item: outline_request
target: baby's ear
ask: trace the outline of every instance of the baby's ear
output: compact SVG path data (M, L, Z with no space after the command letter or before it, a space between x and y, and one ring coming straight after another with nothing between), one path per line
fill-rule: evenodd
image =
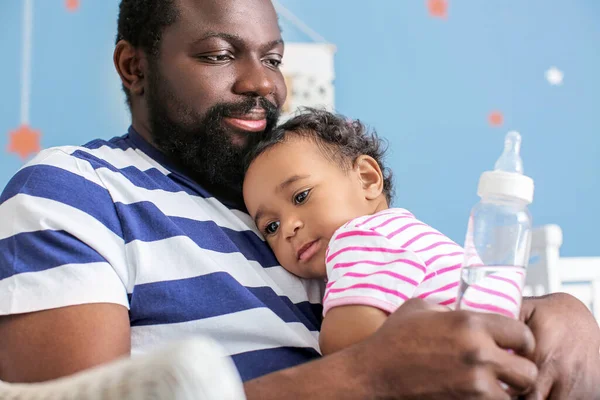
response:
M354 164L354 168L359 177L366 200L374 200L382 194L384 181L383 174L379 165L373 157L366 155L361 155L356 160Z

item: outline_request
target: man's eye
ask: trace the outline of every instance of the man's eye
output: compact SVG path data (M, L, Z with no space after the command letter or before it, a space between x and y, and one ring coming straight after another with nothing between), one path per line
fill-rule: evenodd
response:
M268 224L266 226L264 230L266 235L272 235L276 233L279 227L280 223L279 221L275 221Z
M305 202L308 197L310 190L306 190L299 193L294 196L294 203L297 205L299 205Z
M274 59L275 58L271 59L266 59L265 62L271 66L275 68L278 68L282 65L282 61L278 59Z
M213 55L201 56L200 58L207 61L212 62L216 62L214 63L228 61L232 59L231 55L224 54L222 55Z

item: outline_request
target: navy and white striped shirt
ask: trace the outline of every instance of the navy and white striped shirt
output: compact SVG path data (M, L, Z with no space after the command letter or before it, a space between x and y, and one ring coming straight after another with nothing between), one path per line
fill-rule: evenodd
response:
M298 278L281 268L247 213L226 206L168 163L164 156L152 147L131 128L128 134L108 141L96 140L82 147L61 147L45 150L16 174L0 197L0 315L23 313L73 305L105 302L123 305L129 309L133 354L145 352L167 342L199 334L213 337L232 357L244 381L318 357L318 331L320 327L322 283Z

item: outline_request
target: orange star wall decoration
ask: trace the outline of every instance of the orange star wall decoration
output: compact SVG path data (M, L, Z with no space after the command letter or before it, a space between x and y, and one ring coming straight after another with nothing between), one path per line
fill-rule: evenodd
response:
M448 0L427 0L427 5L429 13L432 17L443 18L447 18L448 14Z
M67 9L67 10L72 12L77 11L80 5L80 1L78 0L65 0L65 6Z
M498 126L502 125L503 121L503 114L499 111L492 111L488 116L488 121L490 125L494 126Z
M28 158L28 157L37 153L41 150L40 141L41 134L39 130L35 130L27 125L22 125L15 130L10 132L9 137L9 143L7 148L8 152L17 154L24 160Z

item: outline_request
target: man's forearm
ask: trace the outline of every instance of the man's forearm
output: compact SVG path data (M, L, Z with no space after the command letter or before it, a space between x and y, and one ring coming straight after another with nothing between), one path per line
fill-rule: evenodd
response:
M338 399L353 400L373 398L374 393L370 393L372 384L367 380L368 374L361 367L360 357L357 356L359 349L355 346L323 358L295 367L272 373L245 383L244 388L248 400L305 399L323 400Z

